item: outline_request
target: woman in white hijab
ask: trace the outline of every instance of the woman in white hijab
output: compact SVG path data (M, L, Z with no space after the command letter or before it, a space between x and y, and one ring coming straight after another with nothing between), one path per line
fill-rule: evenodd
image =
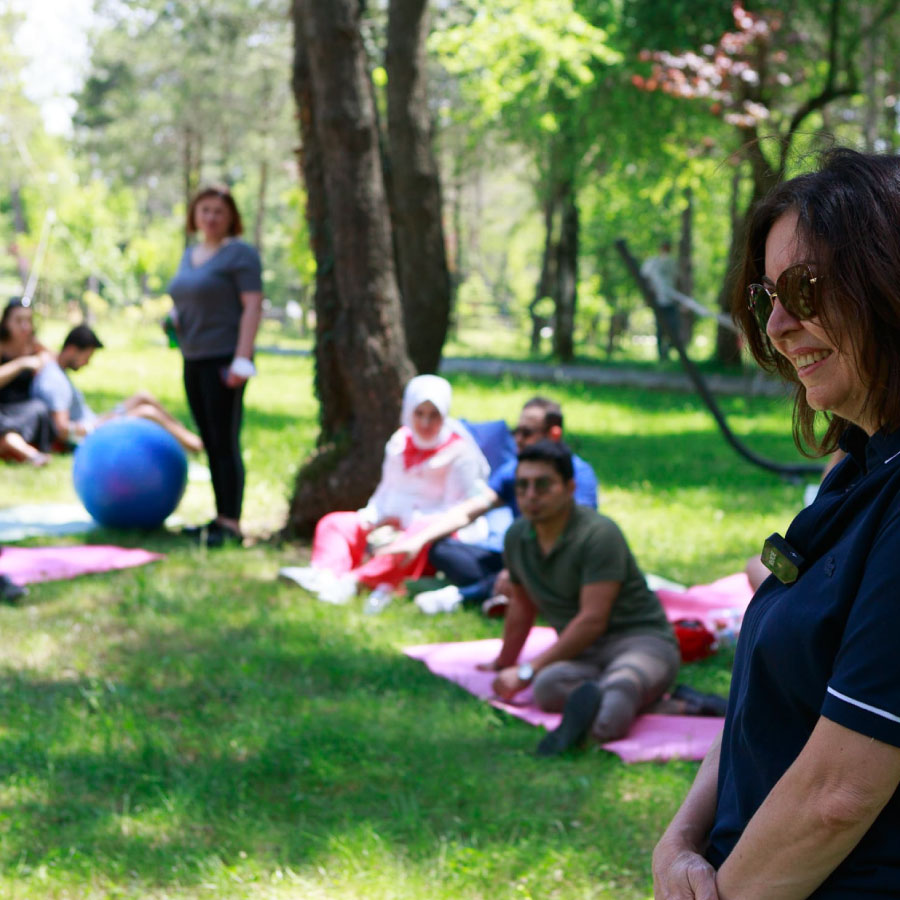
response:
M369 556L377 532L388 535L377 544L422 527L428 518L485 491L490 465L463 424L448 416L452 393L450 383L435 375L424 375L413 378L404 391L401 426L386 443L381 480L365 508L352 512L334 512L323 517L317 525L313 541L311 568L281 570L285 575L328 602L346 603L360 584L370 587L382 585L397 586L402 580L422 576L427 565L427 547L412 560L390 555ZM479 519L456 536L465 541L476 542L486 537L486 525Z

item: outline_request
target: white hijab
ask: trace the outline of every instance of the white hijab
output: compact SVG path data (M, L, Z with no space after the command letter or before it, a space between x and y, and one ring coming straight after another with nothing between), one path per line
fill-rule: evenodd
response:
M452 395L451 385L444 379L435 375L426 374L415 377L408 382L404 391L401 418L402 424L410 429L414 445L420 449L431 449L445 443L454 431L458 433L457 422L448 416ZM419 435L414 426L413 417L414 410L424 402L432 402L442 417L442 427L433 439L425 440Z

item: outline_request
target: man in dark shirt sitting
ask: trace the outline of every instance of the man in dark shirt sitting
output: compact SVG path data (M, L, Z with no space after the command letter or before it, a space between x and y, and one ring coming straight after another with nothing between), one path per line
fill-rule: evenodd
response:
M507 531L504 554L512 586L512 597L506 617L502 647L496 659L482 668L497 672L493 687L499 697L508 700L531 684L537 705L545 711L563 711L562 724L540 742L537 753L554 756L582 740L591 731L602 743L624 736L637 714L661 698L674 679L680 663L679 647L658 598L649 588L619 528L612 520L574 502L573 466L570 451L560 442L541 441L520 451L514 486L522 516ZM539 612L558 633L557 641L533 659L519 663L519 656Z

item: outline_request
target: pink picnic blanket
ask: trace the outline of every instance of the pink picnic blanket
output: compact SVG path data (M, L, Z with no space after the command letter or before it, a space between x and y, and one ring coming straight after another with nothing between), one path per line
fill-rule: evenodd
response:
M422 660L433 673L452 681L474 695L487 700L494 706L533 724L555 729L561 719L559 714L543 712L533 705L530 689L522 692L512 704L495 698L491 686L494 674L477 670L475 665L495 659L501 646L499 638L468 642L423 645L406 648L404 652L411 657ZM603 745L627 762L662 760L673 758L702 759L721 730L723 719L713 717L675 716L648 714L638 718L625 738ZM705 585L699 585L683 590L660 589L657 593L670 621L697 619L715 634L724 624L737 630L753 592L746 575L738 573ZM549 627L533 628L521 656L524 660L536 655L556 640L556 633Z
M154 553L141 549L131 549L105 545L84 545L77 546L22 548L6 546L0 553L0 574L5 575L18 584L55 580L67 580L79 575L138 566L164 558L161 554Z
M662 589L656 591L670 621L676 621L680 619L695 619L703 623L711 632L716 633L724 623L738 630L745 611L754 593L746 575L742 572L719 579L709 584L694 586L682 591Z
M496 707L535 725L551 729L559 724L560 714L544 712L533 705L530 689L526 689L511 703L496 699L491 688L494 673L477 670L476 664L495 660L500 648L500 639L420 645L404 648L404 654L423 661L430 671L455 683L474 695L486 700ZM605 744L604 748L617 754L626 762L674 759L702 759L721 730L723 722L720 718L656 715L643 715L638 718L625 738ZM532 629L522 653L523 660L536 655L556 640L556 633L550 627L537 627Z

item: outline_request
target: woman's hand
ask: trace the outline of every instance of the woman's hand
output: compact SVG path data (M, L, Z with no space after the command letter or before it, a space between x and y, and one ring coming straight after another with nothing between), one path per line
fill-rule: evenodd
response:
M395 516L385 516L373 524L369 530L374 530L385 526L397 529L401 529L401 523L399 518Z
M403 536L384 545L376 549L373 554L374 556L391 555L398 557L398 560L404 563L408 562L416 558L428 541L423 541L417 534Z
M654 900L718 900L715 877L715 869L698 853L685 845L671 847L671 841L664 836L655 849L653 855Z
M21 371L27 371L36 372L40 370L47 361L50 355L45 352L40 353L35 353L20 357L18 359Z
M230 389L234 389L239 387L246 383L248 379L256 374L256 369L251 359L236 353L225 375L224 380L225 385Z
M243 377L236 374L233 371L229 370L226 375L224 382L226 387L233 389L237 388L244 384L248 379L247 377Z

